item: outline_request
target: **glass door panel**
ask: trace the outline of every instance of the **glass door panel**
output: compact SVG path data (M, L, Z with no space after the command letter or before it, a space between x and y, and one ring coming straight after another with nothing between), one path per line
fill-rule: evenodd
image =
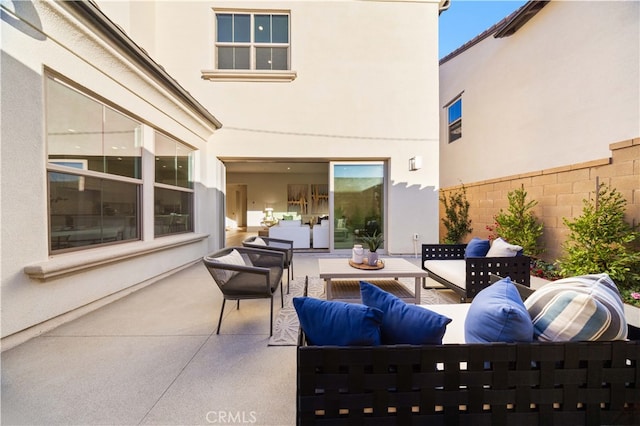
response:
M333 249L351 249L353 245L361 243L361 236L384 232L384 194L385 170L383 162L333 162L331 169L331 184L333 223Z

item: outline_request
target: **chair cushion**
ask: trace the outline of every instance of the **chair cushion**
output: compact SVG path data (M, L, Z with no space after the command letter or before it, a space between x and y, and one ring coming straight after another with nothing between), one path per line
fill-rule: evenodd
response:
M465 253L464 257L482 257L486 256L490 248L490 244L489 239L485 240L475 237L467 244L465 249Z
M381 310L358 304L335 301L328 301L307 297L293 297L293 303L301 325L311 345L334 345L343 346L362 345L367 346L380 344L380 327L383 315Z
M607 274L595 274L567 278L548 283L529 296L525 303L533 322L535 338L542 341L578 341L601 340L621 340L626 338L627 327L622 300L615 284Z
M466 343L510 342L531 342L533 338L533 326L529 314L522 301L518 291L509 278L505 278L480 291L475 297L472 302L465 320L465 339Z
M263 246L265 246L267 245L265 241L261 238L260 237L256 237L251 244Z
M523 247L516 245L510 244L501 238L498 238L493 241L489 250L486 255L486 257L514 257L518 255L522 254Z
M425 308L414 305L410 305L393 295L368 282L360 281L360 287L362 300L364 304L370 307L379 309L384 313L381 329L381 344L413 344L417 345L428 344L441 344L443 336L451 319Z
M223 264L229 264L239 266L247 266L247 263L241 254L237 250L233 249L229 254L222 256L209 258L213 262ZM223 285L227 283L234 276L239 272L235 271L222 269L214 269L213 271L217 280Z

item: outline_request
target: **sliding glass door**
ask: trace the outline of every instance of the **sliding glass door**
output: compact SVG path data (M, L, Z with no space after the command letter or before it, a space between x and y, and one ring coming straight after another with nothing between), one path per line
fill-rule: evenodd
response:
M354 244L361 244L361 236L384 232L385 165L383 162L332 162L330 179L331 187L331 206L333 217L333 249L351 249Z

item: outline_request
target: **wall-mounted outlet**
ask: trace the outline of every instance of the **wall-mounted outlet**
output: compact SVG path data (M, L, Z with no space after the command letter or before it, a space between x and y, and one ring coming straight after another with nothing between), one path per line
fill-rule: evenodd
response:
M415 233L413 235L413 240L415 241L419 240L419 234Z

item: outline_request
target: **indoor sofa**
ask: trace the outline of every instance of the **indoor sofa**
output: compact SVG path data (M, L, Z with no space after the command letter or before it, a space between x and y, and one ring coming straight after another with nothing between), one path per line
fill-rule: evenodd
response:
M303 224L302 225L301 220L280 220L278 224L269 228L269 237L279 239L293 241L293 249L302 248L309 249L310 247L311 230L309 225Z

